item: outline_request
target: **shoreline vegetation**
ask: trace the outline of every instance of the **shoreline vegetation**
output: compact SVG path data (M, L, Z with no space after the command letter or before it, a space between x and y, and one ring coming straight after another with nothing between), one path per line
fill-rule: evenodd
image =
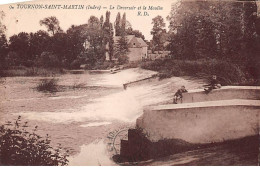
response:
M91 69L76 69L70 70L62 68L54 68L32 67L18 66L9 68L9 69L0 70L0 77L12 77L21 76L28 77L41 76L48 77L57 76L68 73L72 71L85 70L111 70L115 68L120 67L120 69L124 69L140 67L140 68L159 72L159 78L161 79L174 77L180 77L189 76L193 78L206 80L210 78L213 74L218 76L219 80L222 85L260 85L259 76L259 70L250 70L245 66L227 61L214 59L188 60L173 59L169 58L165 58L163 59L158 59L151 61L145 61L128 63L123 65L120 65L113 63L106 62L94 67Z

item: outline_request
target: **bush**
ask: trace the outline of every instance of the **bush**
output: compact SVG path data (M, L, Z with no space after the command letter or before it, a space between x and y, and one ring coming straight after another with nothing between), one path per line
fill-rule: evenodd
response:
M37 58L36 64L39 66L46 68L54 68L61 67L62 63L61 65L61 62L56 55L55 55L50 52L43 52L39 58Z
M73 61L70 65L70 69L79 69L82 62L81 61L76 59L76 60Z
M29 132L25 129L28 127L27 122L23 123L21 121L21 116L19 116L16 121L12 124L11 122L6 122L8 123L0 126L0 165L25 166L50 166L67 165L68 163L67 156L68 158L68 150L64 151L59 145L57 148L53 148L50 144L50 139L48 135L44 138L35 133L38 130L36 125L32 132Z
M58 90L58 86L57 84L58 80L54 78L52 79L45 79L41 80L41 81L36 88L38 91L47 92L51 92L51 93L59 91Z

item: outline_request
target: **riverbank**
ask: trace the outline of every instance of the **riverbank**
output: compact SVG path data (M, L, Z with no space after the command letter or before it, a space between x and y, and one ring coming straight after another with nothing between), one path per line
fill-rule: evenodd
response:
M164 78L189 76L196 77L200 79L210 79L213 75L217 75L218 79L222 85L243 85L241 86L249 85L253 86L260 85L260 80L259 70L255 67L247 67L232 62L228 62L223 60L212 59L192 60L183 60L164 58L166 59L158 59L153 61L149 61L141 63L141 67L145 69L161 72L159 78L163 79Z

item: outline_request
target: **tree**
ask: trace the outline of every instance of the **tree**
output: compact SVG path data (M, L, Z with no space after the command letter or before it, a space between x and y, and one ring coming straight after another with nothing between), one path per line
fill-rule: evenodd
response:
M68 57L66 57L68 53L68 37L66 33L55 33L57 34L53 34L55 35L51 37L51 46L49 52L53 53L54 55L58 57L58 59L61 63L63 61Z
M247 60L248 50L253 46L248 44L256 44L253 42L255 32L254 23L254 13L256 13L256 7L255 2L251 1L198 1L180 1L180 2L172 6L171 13L167 18L170 22L170 33L172 34L171 39L172 52L175 52L175 55L185 58L191 58L195 59L208 57L215 58L219 58L239 62Z
M80 27L71 26L67 31L67 48L64 63L65 61L65 65L73 64L71 63L76 60L78 57L84 50L83 43L84 45L85 38L86 37L82 36L82 31Z
M113 46L114 42L113 37L113 27L111 22L110 21L110 13L108 10L106 13L106 19L103 26L104 36L104 42L106 46L108 43L108 49L109 59L111 62L112 58L114 49L113 48L114 44Z
M121 29L120 31L121 25L121 18L120 13L119 11L116 17L115 26L115 36L120 36L121 34Z
M30 41L29 39L30 47L30 53L32 53L32 56L34 59L41 55L41 53L45 51L49 51L50 49L51 39L49 35L46 31L40 30L35 33L30 33Z
M126 34L129 35L135 35L135 37L139 38L143 38L141 39L145 40L145 38L143 34L141 34L143 33L138 30L133 30L132 27L128 27L130 28L126 29Z
M126 33L126 22L127 24L126 17L126 13L124 13L121 21L120 33L121 37L123 34L125 37Z
M59 32L62 32L62 28L61 30L59 23L60 24L58 19L54 16L52 16L50 17L45 18L42 20L40 20L40 24L41 26L43 25L47 27L47 31L50 32L51 32L52 36L55 36L53 35Z
M155 47L155 50L162 50L163 48L163 44L164 42L162 37L164 33L166 33L165 25L164 21L162 17L158 15L158 16L152 19L153 28L152 29L151 33L153 36L153 43Z
M123 64L128 62L128 58L127 55L129 51L128 45L128 41L126 36L124 34L121 36L120 37L116 43L115 48L115 56L118 60L119 64Z
M6 57L8 53L8 45L6 37L3 33L1 36L0 34L0 70L4 68L5 66L6 68Z
M10 37L9 42L9 50L14 52L18 55L19 59L16 63L18 63L26 66L28 62L33 60L33 57L30 48L30 36L29 34L25 32L22 32L17 35L14 35Z
M104 19L103 15L101 15L100 20L100 25L102 28L104 23Z
M0 69L2 69L5 65L6 58L8 51L8 47L7 40L5 35L5 31L6 29L5 25L3 25L2 21L5 15L3 11L0 11Z
M5 17L5 13L2 11L0 11L0 35L4 34L6 30L6 26L2 23L3 18Z
M88 56L87 60L91 65L95 65L99 60L101 62L105 60L105 45L103 39L104 41L104 33L100 25L100 22L98 18L94 16L91 16L88 21L87 30L86 34L87 40L90 44L90 46L88 50L87 51L88 54L86 55Z

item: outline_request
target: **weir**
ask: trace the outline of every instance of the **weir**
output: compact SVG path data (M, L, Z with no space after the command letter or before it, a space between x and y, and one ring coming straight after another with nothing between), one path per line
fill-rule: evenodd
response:
M228 86L217 89L207 94L202 89L192 90L187 93L183 94L183 98L182 103L176 104L166 104L147 107L144 111L143 115L136 120L136 129L129 130L128 140L121 140L121 152L120 156L129 159L142 160L157 157L160 153L165 156L179 151L183 151L192 149L193 145L206 145L214 143L221 143L227 141L239 139L251 136L259 135L260 113L260 87L252 86ZM142 140L146 140L144 144ZM156 153L152 153L150 152L156 151Z

